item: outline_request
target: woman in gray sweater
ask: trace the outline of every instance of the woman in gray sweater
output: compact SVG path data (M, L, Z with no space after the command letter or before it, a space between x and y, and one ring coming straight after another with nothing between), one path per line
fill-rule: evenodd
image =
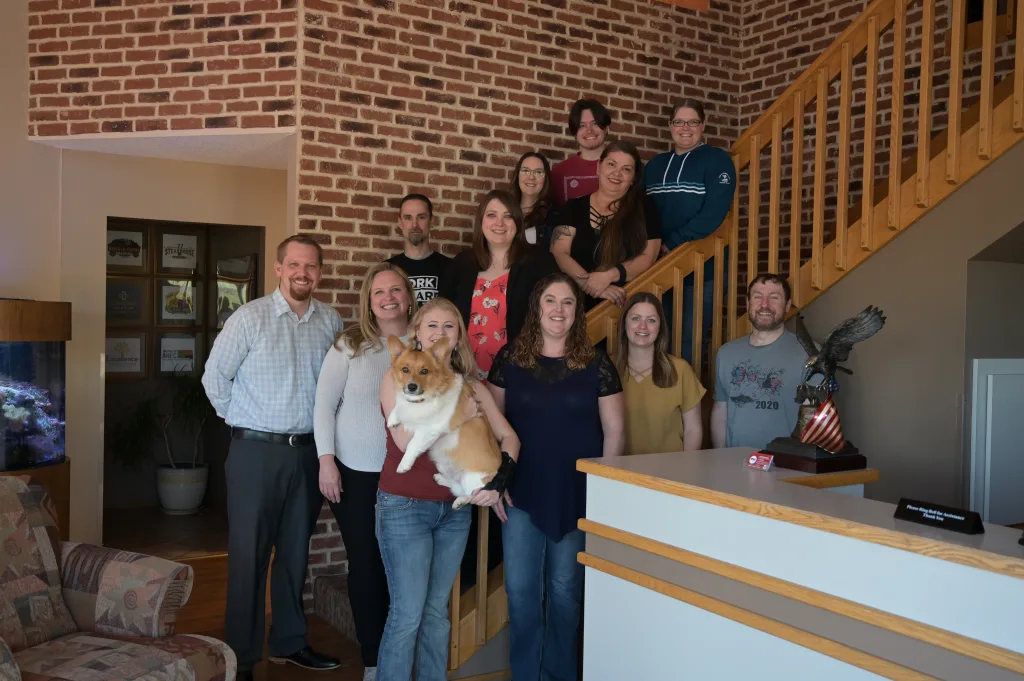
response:
M320 462L319 485L337 521L349 562L348 588L356 630L365 668L364 679L375 679L379 647L389 609L389 597L386 577L375 532L375 504L380 475L386 452L385 424L380 407L380 384L391 363L386 338L392 334L406 340L408 323L415 311L415 298L410 281L401 268L383 261L369 270L360 292L358 323L346 329L327 353L319 375L314 410L314 434Z

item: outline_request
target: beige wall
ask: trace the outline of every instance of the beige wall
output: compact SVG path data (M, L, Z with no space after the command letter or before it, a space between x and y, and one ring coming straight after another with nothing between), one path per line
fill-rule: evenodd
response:
M1024 264L1001 262L970 261L967 270L967 309L965 343L965 352L968 363L975 358L1024 358L1024 315L1020 314L1021 306L1021 294L1024 290Z
M0 268L0 297L19 297L53 300L60 300L59 269L61 245L59 231L59 191L60 151L27 141L28 64L27 35L28 18L26 1L0 1L0 134Z
M266 253L272 254L277 243L287 235L287 172L71 151L63 154L61 195L62 243L60 290L72 304L74 341L68 347L67 442L72 463L72 537L81 541L100 541L103 503L103 450L104 394L103 361L105 329L105 233L107 216L266 226ZM270 291L276 284L271 267L267 267L264 291Z
M806 312L807 325L816 337L823 337L833 325L871 304L881 306L889 321L875 337L856 346L847 365L856 373L850 377L838 376L842 387L837 398L846 435L867 457L870 466L880 469L881 480L868 486L867 496L891 502L903 496L940 503L960 505L965 489L962 454L964 374L968 260L993 241L1024 221L1024 201L1019 190L1024 172L1024 145L1018 145L810 305Z

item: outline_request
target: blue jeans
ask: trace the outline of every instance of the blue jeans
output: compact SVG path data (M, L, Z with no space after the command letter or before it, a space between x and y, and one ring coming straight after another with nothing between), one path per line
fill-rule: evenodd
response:
M377 491L376 532L390 592L390 606L378 657L377 678L381 681L410 681L415 664L417 681L447 681L447 671L450 625L448 614L449 596L464 553L471 523L472 507L468 506L453 512L451 503L419 500Z
M583 566L577 562L577 554L584 549L585 534L577 529L557 542L550 539L534 525L526 511L508 507L508 519L502 529L505 564L505 582L509 612L511 670L514 681L576 681L578 665L578 639L583 587Z

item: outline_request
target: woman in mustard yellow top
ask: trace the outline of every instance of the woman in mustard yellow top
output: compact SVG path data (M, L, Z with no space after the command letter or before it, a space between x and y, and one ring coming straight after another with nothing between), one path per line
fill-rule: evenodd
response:
M642 292L634 295L626 302L619 326L616 365L623 384L626 406L626 455L698 450L702 448L703 430L700 402L706 391L687 361L667 354L668 330L662 323L664 309L656 296Z

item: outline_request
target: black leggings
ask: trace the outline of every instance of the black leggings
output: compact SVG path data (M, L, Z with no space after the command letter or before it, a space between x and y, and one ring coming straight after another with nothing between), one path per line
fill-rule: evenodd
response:
M349 569L347 578L348 590L358 641L361 647L364 667L376 667L379 648L389 609L389 594L385 572L375 532L375 507L380 473L353 470L338 462L343 492L338 503L329 504L337 522L347 555Z

